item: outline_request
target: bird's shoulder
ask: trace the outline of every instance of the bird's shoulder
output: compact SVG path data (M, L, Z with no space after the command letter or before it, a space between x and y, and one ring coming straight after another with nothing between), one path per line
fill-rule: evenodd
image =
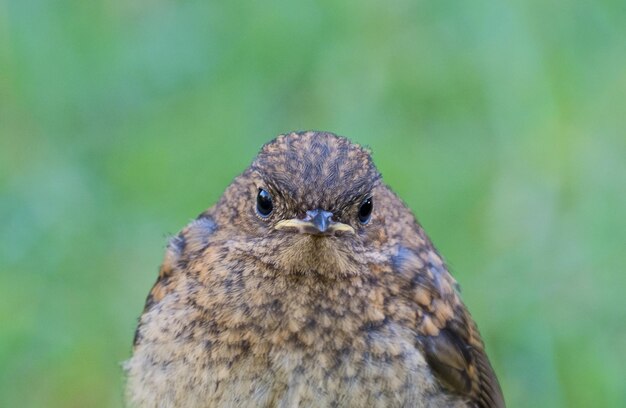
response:
M189 262L198 256L211 244L211 240L218 230L218 226L210 210L203 213L190 223L177 234L171 237L166 248L165 253L159 272L157 279L147 297L144 308L144 313L158 303L169 293L173 291L177 280L187 268Z
M417 343L435 376L444 388L467 399L474 406L484 408L505 407L499 384L485 352L483 342L474 321L460 298L458 286L437 252L420 229L420 245L410 245L398 246L393 261L393 271L407 283L407 295L414 302L418 316L416 327L418 335Z

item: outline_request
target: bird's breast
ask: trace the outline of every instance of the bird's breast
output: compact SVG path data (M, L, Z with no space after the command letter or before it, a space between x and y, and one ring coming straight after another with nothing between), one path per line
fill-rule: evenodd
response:
M393 285L380 285L377 281L356 276L342 281L328 282L318 276L280 277L259 274L233 273L215 272L211 281L203 282L190 276L177 284L177 289L163 298L160 303L144 314L141 322L142 340L128 364L130 382L141 382L141 387L130 385L132 389L146 390L136 401L172 401L173 406L421 406L454 406L449 397L441 393L416 343L415 322L416 312Z

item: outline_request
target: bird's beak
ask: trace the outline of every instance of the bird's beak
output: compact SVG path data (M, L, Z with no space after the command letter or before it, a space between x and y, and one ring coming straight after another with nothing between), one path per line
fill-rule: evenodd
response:
M279 221L274 228L280 230L292 230L301 233L316 235L340 235L346 233L354 234L355 232L351 226L343 223L333 221L332 219L333 213L319 209L307 211L304 219L299 219L297 218Z

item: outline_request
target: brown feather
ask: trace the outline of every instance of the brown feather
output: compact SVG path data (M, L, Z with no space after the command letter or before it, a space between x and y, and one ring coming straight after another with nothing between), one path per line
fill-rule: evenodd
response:
M465 396L479 408L500 408L505 406L500 386L486 354L481 340L469 313L464 309L458 309L459 314L454 316L439 333L437 336L424 336L420 337L426 359L433 369L435 374L445 387L458 394ZM466 330L469 326L470 330Z

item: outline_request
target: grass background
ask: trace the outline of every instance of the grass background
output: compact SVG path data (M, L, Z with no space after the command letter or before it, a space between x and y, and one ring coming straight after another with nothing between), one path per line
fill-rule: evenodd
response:
M134 328L161 259L166 238L215 201L230 181L249 164L262 144L282 132L297 129L330 130L371 146L383 176L416 213L462 285L464 298L478 322L510 407L626 407L626 213L626 7L623 1L479 0L474 2L432 1L284 1L242 2L142 0L75 1L0 0L0 407L121 407L122 361L129 357Z

